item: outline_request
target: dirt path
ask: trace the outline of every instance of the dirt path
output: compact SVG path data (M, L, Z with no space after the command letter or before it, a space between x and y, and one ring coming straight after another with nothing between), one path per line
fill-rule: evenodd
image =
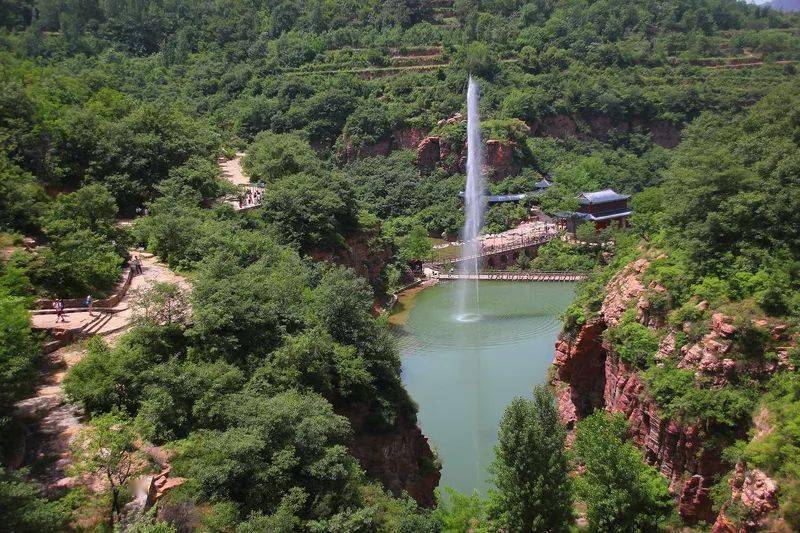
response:
M165 265L157 261L151 254L134 252L141 257L143 274L135 276L132 280L129 290L117 306L113 308L115 312L105 324L94 333L106 336L120 331L126 328L131 321L132 315L130 304L138 291L148 288L158 282L170 282L177 283L185 289L190 288L182 277L174 273ZM57 316L53 314L39 314L31 316L34 328L43 329L58 327L77 329L95 320L97 316L91 316L87 310L78 312L68 313L65 318L68 322L56 322Z
M250 181L249 177L244 172L242 165L242 158L246 155L242 152L237 152L235 157L230 160L222 158L219 163L220 168L223 175L227 180L236 185L249 185Z
M64 397L62 384L70 368L83 358L86 352L85 343L81 341L59 349L48 355L40 375L40 385L33 396L17 403L17 414L25 423L28 430L25 440L24 464L30 466L34 477L50 490L73 486L77 480L69 475L68 469L71 464L70 442L82 426L82 413L79 407L69 404ZM144 274L134 277L128 292L117 307L119 311L97 333L104 336L109 344L114 345L132 320L133 311L130 306L141 290L148 288L159 282L174 282L188 290L189 286L184 278L176 274L149 254L141 253ZM87 312L70 313L69 319L75 326L91 319ZM56 315L34 315L34 320L38 326L47 326L49 320L54 322Z

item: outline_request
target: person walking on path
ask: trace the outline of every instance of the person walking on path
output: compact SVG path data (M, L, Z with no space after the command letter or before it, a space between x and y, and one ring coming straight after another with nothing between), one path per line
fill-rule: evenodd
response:
M64 304L62 299L57 299L54 303L54 307L56 311L57 319L56 317L56 322L66 322L64 315Z
M94 316L93 311L93 299L91 295L92 294L90 294L86 296L84 303L86 307L87 307L89 312L89 316L92 317Z
M134 274L139 274L139 275L143 274L143 271L142 264L140 256L134 256L133 263Z

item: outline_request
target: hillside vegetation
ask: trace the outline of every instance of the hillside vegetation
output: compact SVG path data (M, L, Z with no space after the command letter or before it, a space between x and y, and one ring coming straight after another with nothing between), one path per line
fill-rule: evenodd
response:
M800 104L796 61L800 60L800 19L795 15L732 0L213 0L0 0L0 466L0 522L14 531L109 530L120 513L107 494L80 489L45 494L38 489L36 470L10 468L25 430L12 416L14 403L30 393L42 355L27 312L36 298L104 296L118 283L131 247L141 245L192 280L185 318L139 322L113 346L94 338L64 384L69 399L86 410L88 437L108 437L122 459L151 443L170 453L173 474L186 481L159 501L159 515L140 518L133 531L453 531L540 530L565 531L575 526L574 500L594 531L649 531L678 526L665 481L625 439L625 420L596 414L578 425L575 455L564 454L565 431L545 390L511 405L503 420L493 493L487 500L455 494L431 510L432 494L403 494L423 487L391 486L356 460L359 438L390 439L415 426L416 408L401 384L398 351L383 319L373 317L373 305L402 284L409 259L427 250L424 236L456 235L463 222L458 195L465 180L458 153L467 135L462 113L468 73L479 78L485 138L503 142L517 166L508 176L492 175L492 194L527 192L545 175L556 183L539 201L548 213L573 206L576 192L610 187L634 196L634 231L616 235L613 260L591 247L568 249L559 241L543 249L539 267L596 270L564 318L568 336L597 314L607 279L642 254L652 259L646 280L666 289L656 303L665 323L654 331L629 316L607 334L618 355L640 372L664 413L685 420L705 420L709 444L723 448L731 470L739 459L764 470L781 484L779 518L798 528L797 360L768 376L745 376L716 390L677 365L677 353L658 363L653 354L668 329L680 330L677 348L702 336L714 311L741 319L735 358L772 362L776 348L755 319L798 327ZM216 160L245 150L244 169L265 187L262 207L243 213L220 201L232 188L220 178ZM428 169L417 164L416 147L431 134L453 149ZM487 216L492 231L505 230L523 217L527 206L493 207ZM420 480L438 479L436 458L428 453L402 465ZM748 435L754 412L766 409L772 431ZM552 506L515 496L541 493L543 486L561 495ZM740 519L721 478L719 504ZM587 475L573 483L567 472L579 466ZM137 456L142 472L153 467Z

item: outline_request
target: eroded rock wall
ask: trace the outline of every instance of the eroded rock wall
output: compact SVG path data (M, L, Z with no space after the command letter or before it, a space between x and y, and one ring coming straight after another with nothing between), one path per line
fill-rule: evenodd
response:
M449 173L465 172L467 151L466 144L460 145L455 145L437 136L427 136L417 145L417 164L421 172L425 173L429 172L438 166L443 166ZM505 178L519 173L522 167L522 162L517 153L517 143L513 141L486 140L486 148L483 171L491 181L500 181Z
M359 462L369 476L382 482L385 487L397 496L406 491L419 505L432 508L435 504L434 490L438 485L441 475L436 459L427 439L417 425L401 415L392 430L384 432L372 432L368 427L367 420L369 409L367 404L356 404L345 408L339 407L336 411L349 419L354 431L354 436L350 446L350 452Z
M644 450L646 460L670 480L670 487L676 497L680 514L688 523L704 520L713 522L714 518L709 491L713 483L712 478L723 470L718 450L704 448L698 428L660 417L658 406L647 396L644 383L636 371L617 358L602 336L607 328L618 323L623 312L632 304L640 308L639 302L645 302L645 288L641 279L650 262L641 259L629 265L612 278L606 287L607 293L598 316L584 324L572 338L562 335L556 345L554 365L556 372L552 381L557 393L561 419L569 428L596 409L603 409L612 413L622 413L629 421L631 439Z
M667 148L674 148L679 144L681 135L680 128L673 123L665 120L652 120L637 116L626 119L621 119L598 113L580 118L580 123L573 117L562 114L551 115L541 118L529 123L532 135L558 138L563 139L574 137L580 140L588 140L595 139L607 142L610 134L614 132L625 133L632 131L640 131L651 136L654 143Z

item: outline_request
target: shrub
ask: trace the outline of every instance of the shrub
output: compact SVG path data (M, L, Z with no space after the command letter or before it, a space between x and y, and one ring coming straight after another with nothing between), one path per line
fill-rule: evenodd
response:
M651 364L660 344L660 339L656 332L636 322L633 309L625 312L617 325L606 330L604 334L611 343L615 352L621 360L635 367L645 369Z

